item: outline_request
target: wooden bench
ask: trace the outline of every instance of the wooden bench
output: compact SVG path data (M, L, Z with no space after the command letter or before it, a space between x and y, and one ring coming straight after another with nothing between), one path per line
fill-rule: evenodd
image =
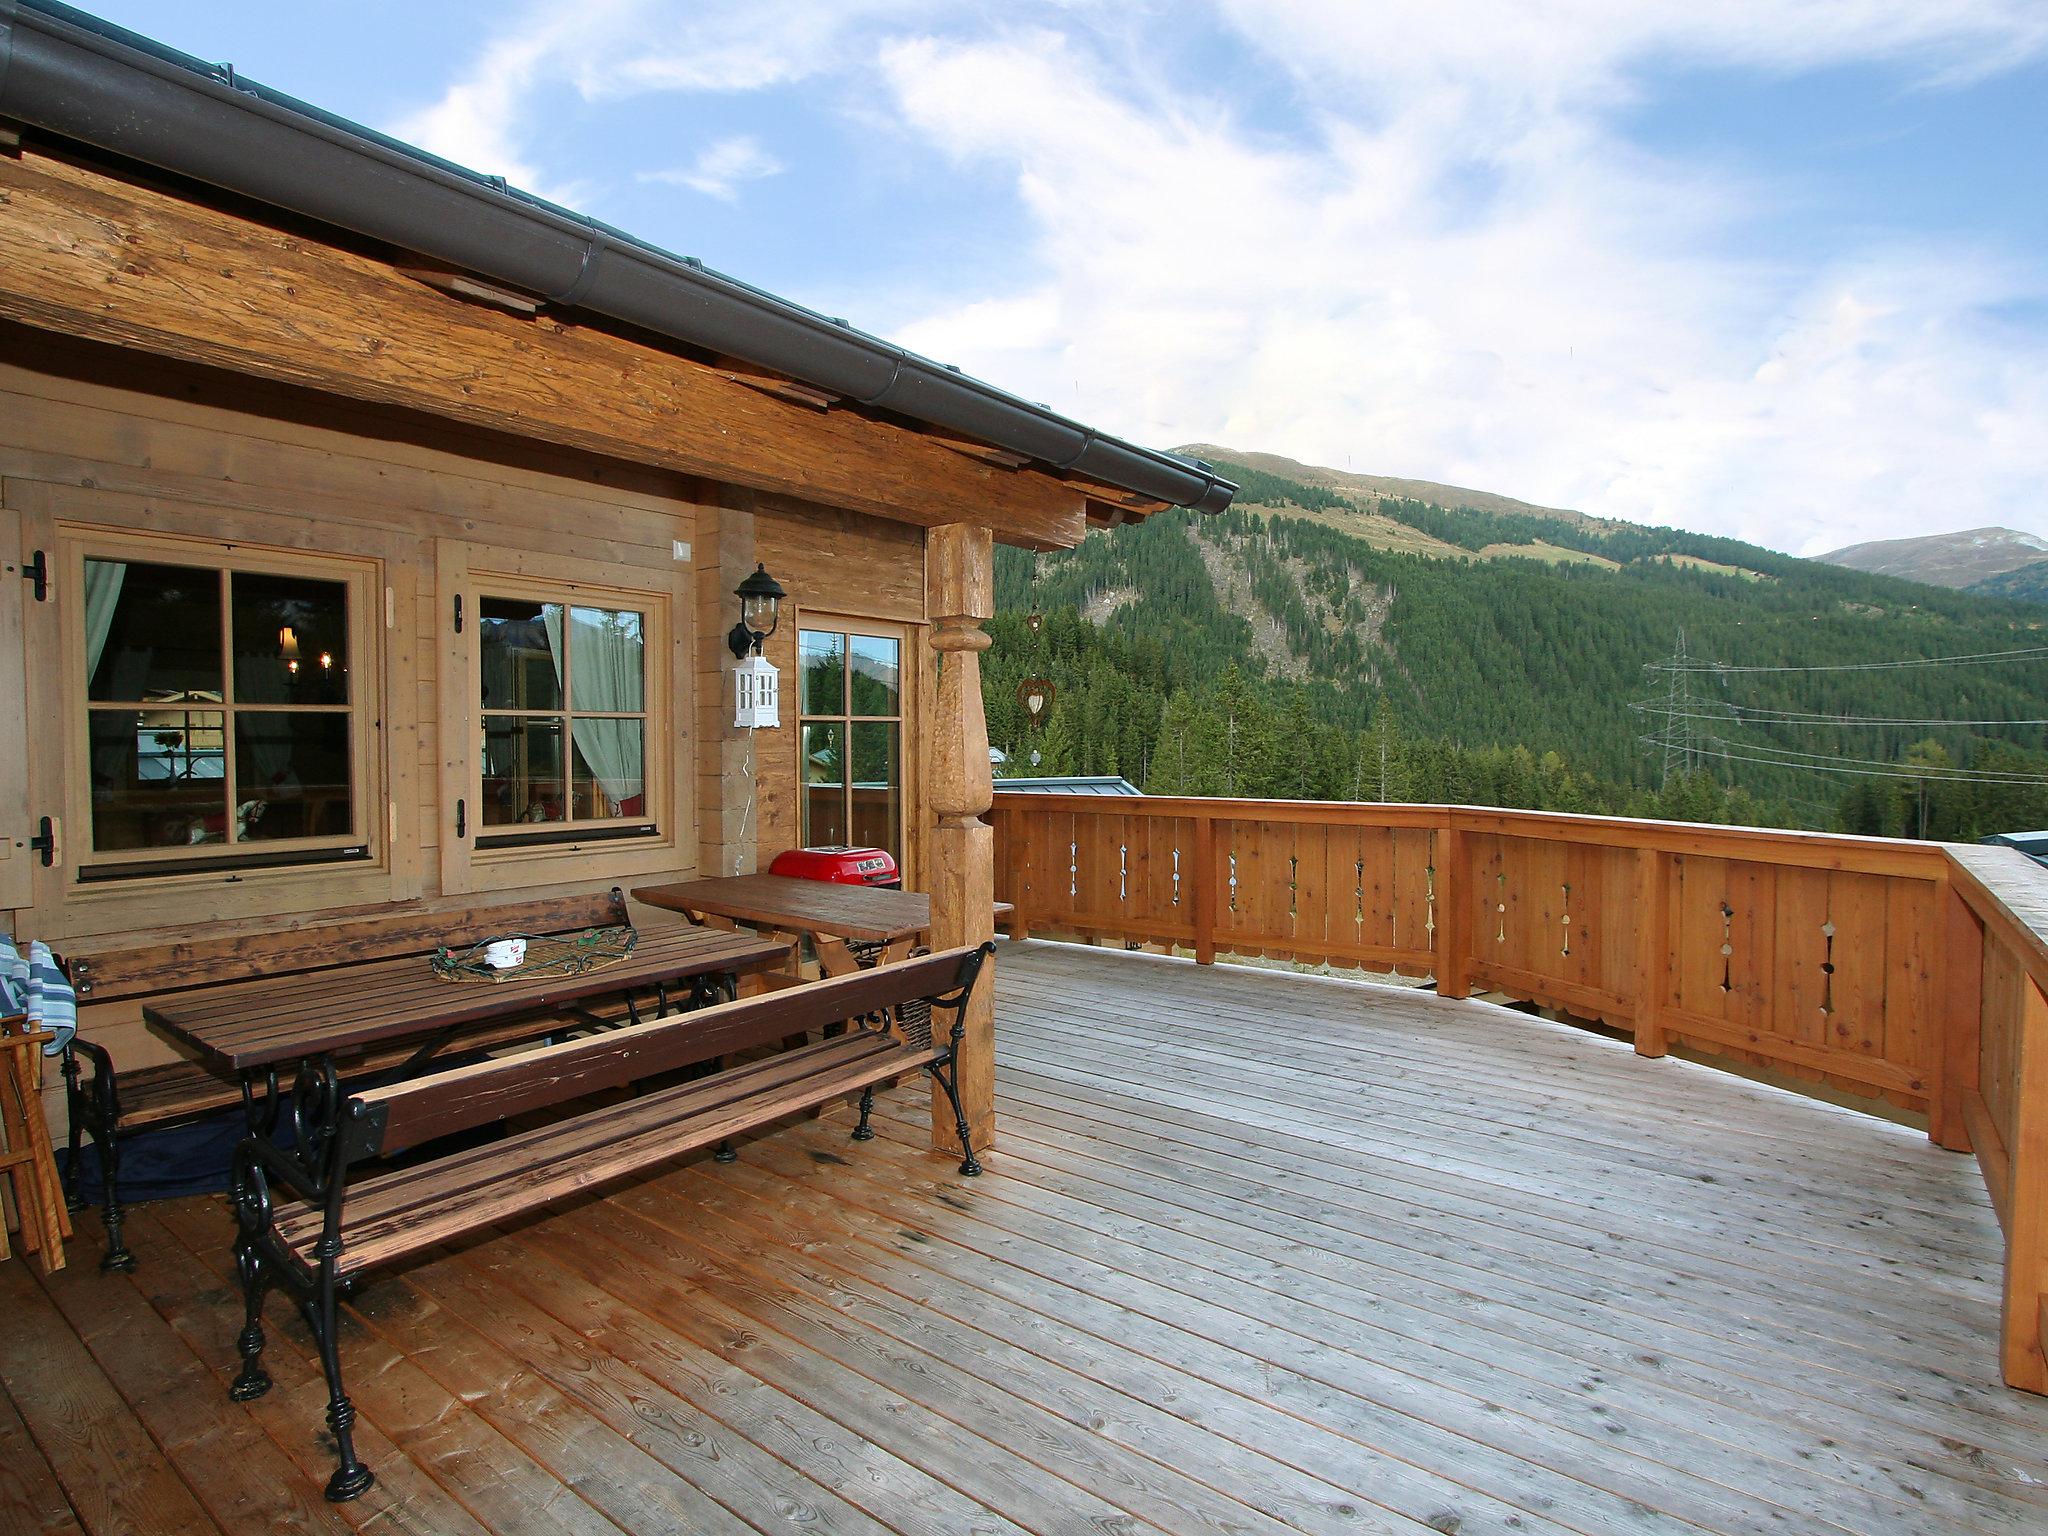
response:
M436 913L409 913L280 932L103 951L73 950L61 958L82 1005L151 999L191 988L265 976L305 975L366 961L428 955L453 935L556 934L629 923L623 892L600 892ZM99 1157L107 1245L101 1269L132 1272L136 1259L125 1243L119 1185L121 1140L139 1132L186 1123L243 1103L242 1083L189 1059L121 1071L106 1047L80 1036L62 1053L69 1129L66 1193L71 1210L82 1208L76 1179L83 1139L90 1137ZM540 1038L564 1028L564 1020L530 1016L484 1023L458 1033L443 1049L480 1052ZM359 1078L399 1069L416 1054L416 1043L361 1053L342 1064L347 1076Z
M855 1093L861 1094L856 1140L868 1140L874 1086L917 1068L931 1072L952 1099L966 1177L980 1174L956 1085L966 1003L993 945L917 957L856 973L349 1093L327 1061L302 1070L292 1098L293 1146L254 1133L237 1148L233 1192L239 1230L234 1249L245 1300L240 1369L229 1395L242 1402L268 1391L261 1309L273 1285L291 1293L314 1330L330 1393L326 1416L339 1461L325 1495L336 1502L355 1498L374 1482L353 1448L354 1411L343 1388L338 1354L337 1295L362 1274L485 1227L697 1150ZM574 1102L572 1113L551 1123L349 1181L350 1169L467 1130ZM590 1104L581 1100L836 1024L850 1026L832 1037L631 1097ZM934 1008L951 1010L950 1035L933 1037Z

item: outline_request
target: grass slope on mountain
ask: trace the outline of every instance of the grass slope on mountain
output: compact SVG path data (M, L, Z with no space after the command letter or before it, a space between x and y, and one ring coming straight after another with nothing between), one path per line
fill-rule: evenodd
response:
M1368 510L1345 492L1224 461L1245 487L1240 507L1212 520L1163 515L1049 557L1004 551L999 559L997 641L988 664L992 740L1028 753L1010 693L1025 674L1050 675L1063 692L1040 748L1046 771L1119 771L1142 781L1157 777L1161 723L1180 695L1190 710L1214 709L1220 679L1232 671L1265 712L1335 736L1302 741L1325 759L1317 794L1350 795L1365 734L1393 722L1406 740L1559 760L1600 790L1605 808L1662 775L1638 739L1666 724L1629 706L1667 691L1668 677L1644 669L1668 656L1682 626L1691 654L1732 666L1855 666L1863 671L1687 675L1695 763L1768 802L1772 821L1826 826L1852 780L1829 772L1851 758L1895 764L1912 744L1930 736L1955 765L2048 747L2040 727L1927 727L1921 720L2018 720L2043 715L2048 664L1869 668L1872 664L2048 644L2040 611L1825 566L1726 540L1524 509L1448 508L1375 493L1371 511L1430 543L1378 541L1346 521ZM1901 723L1879 727L1772 723L1772 709L1882 716ZM1051 620L1036 639L1015 619L1034 607ZM1087 645L1064 620L1085 612L1100 643Z
M1950 588L1976 590L1987 580L2041 561L2048 555L2048 538L2004 527L1986 527L1965 531L1857 544L1819 556L1821 562Z

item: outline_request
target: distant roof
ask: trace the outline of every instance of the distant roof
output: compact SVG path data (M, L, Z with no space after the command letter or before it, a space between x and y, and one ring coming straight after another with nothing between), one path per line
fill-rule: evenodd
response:
M1985 844L2009 846L2015 848L2044 865L2048 865L2048 830L2032 832L2019 832L2007 834L1996 834L1980 839Z
M1122 777L1110 775L1025 778L997 778L993 787L1000 792L1055 793L1069 793L1108 796L1142 796L1142 791Z
M229 65L209 63L53 0L0 4L0 115L509 285L559 308L581 310L784 375L838 399L987 444L1025 464L1157 503L1217 512L1228 506L1238 487L1203 462L1125 442L979 380L565 208L247 79Z

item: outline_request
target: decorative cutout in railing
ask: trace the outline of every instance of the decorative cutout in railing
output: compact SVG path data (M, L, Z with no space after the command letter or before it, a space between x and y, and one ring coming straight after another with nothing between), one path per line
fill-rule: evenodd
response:
M1720 989L1724 994L1732 991L1732 959L1733 955L1732 930L1733 908L1724 901L1720 909L1723 921L1723 941L1720 947L1720 953L1723 958L1723 972Z
M1571 931L1572 919L1570 914L1571 892L1571 885L1567 882L1561 885L1563 910L1561 921L1563 929L1563 938L1560 954L1568 957L1571 953Z

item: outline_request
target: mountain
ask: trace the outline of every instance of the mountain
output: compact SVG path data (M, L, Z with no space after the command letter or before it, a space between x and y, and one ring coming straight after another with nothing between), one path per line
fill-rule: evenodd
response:
M1429 799L1880 831L1907 826L1898 807L1928 777L1944 780L1929 832L1952 837L2048 821L2048 784L2048 731L2025 722L2048 715L2048 614L2019 602L1933 588L1699 534L1607 521L1507 498L1310 466L1199 444L1192 450L1241 482L1239 504L1215 518L1167 514L1091 536L1072 552L997 551L997 612L983 674L991 735L1018 773L1121 773L1155 792ZM1056 684L1056 707L1037 731L1025 725L1015 695L1026 676ZM1667 669L1682 636L1689 671ZM1943 660L2021 651L1988 663Z
M1355 499L1418 501L1444 507L1460 507L1483 512L1558 518L1594 528L1622 526L1569 511L1536 505L1502 495L1426 481L1362 474L1309 465L1277 454L1242 451L1211 444L1191 444L1174 451L1212 462L1223 461L1298 485L1327 488Z
M2048 605L2048 560L2042 560L1971 583L1965 590L1980 596L2012 599Z
M1865 543L1847 547L1816 557L1822 562L1876 574L1893 576L1939 586L1962 589L2048 558L2048 537L2001 527L1987 527L1952 533Z

